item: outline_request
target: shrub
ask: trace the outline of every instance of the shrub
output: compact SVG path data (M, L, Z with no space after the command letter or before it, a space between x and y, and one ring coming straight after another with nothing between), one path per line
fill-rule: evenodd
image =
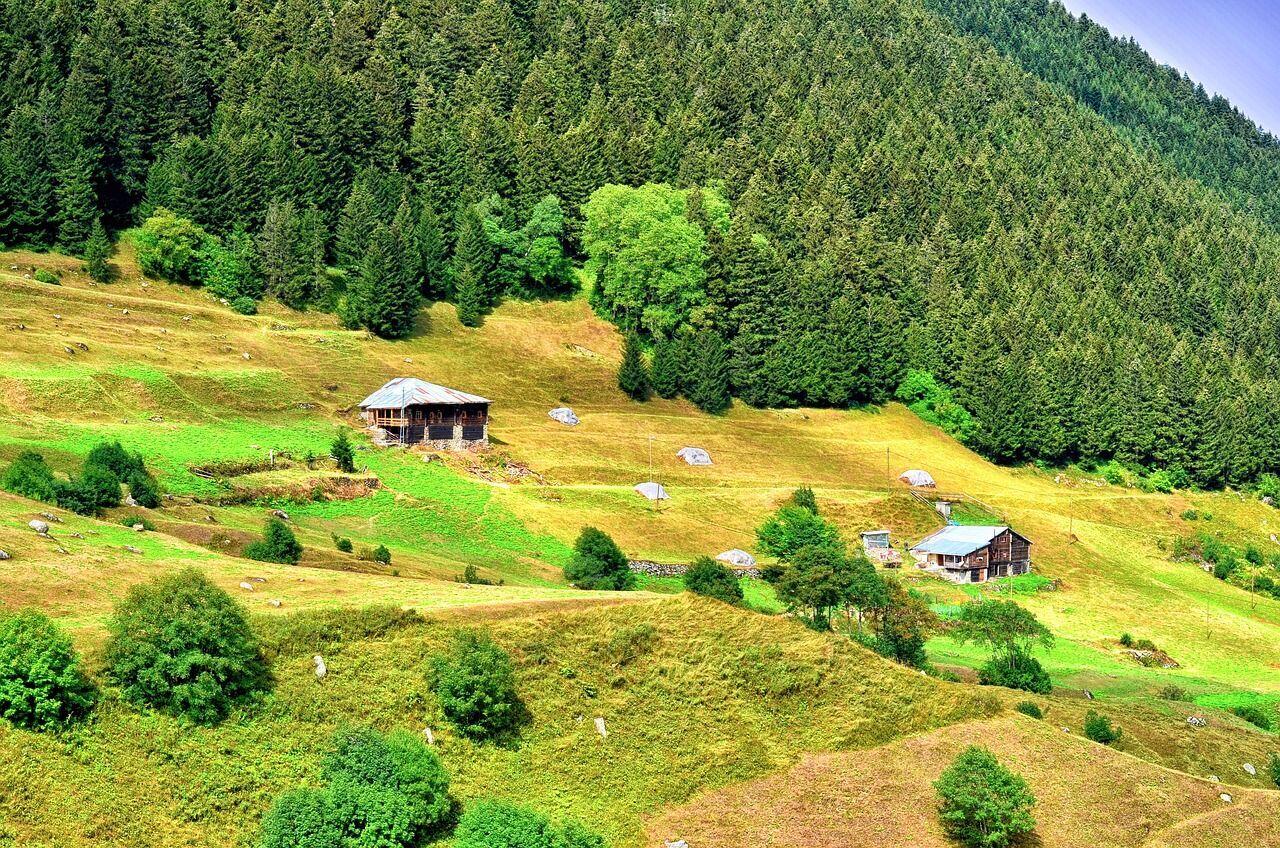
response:
M1159 650L1153 641L1146 638L1145 638L1134 641L1132 647L1138 650L1145 651L1155 652Z
M84 673L70 639L44 614L35 610L24 610L0 618L0 714L16 725L30 729L39 730L59 727L88 713L96 701L96 690Z
M348 437L345 429L340 429L331 447L330 454L340 470L345 473L351 473L355 472L354 453L354 448Z
M122 526L133 527L140 524L147 531L155 531L155 525L146 517L135 514L131 514L123 517L119 522Z
M27 450L19 454L0 478L0 487L9 492L28 498L49 502L56 501L59 488L59 484L42 455L34 451Z
M993 657L979 669L979 684L1006 687L1046 695L1052 691L1052 683L1048 674L1037 660L1028 654L1019 652L1012 659L1008 657Z
M991 752L978 746L970 746L955 759L933 785L941 798L939 813L943 826L950 836L965 845L987 848L1002 848L1011 844L1020 836L1035 829L1035 821L1031 812L1036 801L1022 778L1002 766Z
M372 551L372 557L373 561L383 564L390 564L391 560L391 554L388 548L384 545L380 545Z
M299 789L278 797L264 819L257 845L261 848L340 848L362 846L389 848L417 845L441 826L450 811L449 778L435 754L416 736L400 730L384 736L371 729L342 730L336 735L334 752L325 760L323 774L328 782L324 789Z
M635 587L635 575L630 571L626 558L612 538L601 530L593 527L584 527L576 541L572 558L564 570L565 577L578 588L600 590L629 590Z
M119 685L125 700L191 719L199 723L215 723L225 717L234 705L268 688L271 679L242 608L224 591L213 584L197 569L191 568L133 587L116 608L110 620L106 656L108 675Z
M1190 700L1187 691L1182 687L1175 684L1169 684L1162 687L1158 692L1158 697L1165 700L1174 701L1185 701Z
M568 822L558 829L545 815L501 801L481 800L469 805L458 823L453 842L454 848L604 848L604 839L574 822Z
M432 687L438 698L444 715L460 733L474 740L480 740L503 737L514 732L524 716L524 708L516 690L514 671L509 655L486 635L465 629L455 634L450 653L432 658Z
M161 208L144 222L134 236L138 264L147 276L168 280L172 282L199 285L204 282L206 255L211 248L217 246L217 240L192 221Z
M125 480L136 471L146 471L142 457L138 454L129 454L118 441L99 443L92 448L85 457L84 464L85 468L95 465L103 467L109 470L120 480Z
M1268 769L1272 780L1279 789L1280 787L1280 755L1272 753L1270 757L1269 765Z
M161 505L161 501L158 484L152 475L144 469L133 471L128 477L126 481L128 485L130 495L138 506L150 509L155 509Z
M1232 708L1231 712L1237 716L1254 725L1264 730L1271 731L1273 724L1271 718L1266 711L1254 705L1245 704L1236 706Z
M1038 705L1031 701L1021 701L1014 708L1021 713L1036 719L1043 719L1043 712Z
M1127 648L1132 647L1134 643L1133 638L1130 633L1126 632L1121 635L1119 641L1120 645Z
M824 547L843 552L844 546L837 529L810 509L792 504L786 504L778 509L775 515L766 520L757 530L759 550L766 555L774 556L783 561L788 561L800 550L807 547Z
M267 523L264 529L263 539L247 546L243 556L254 560L288 564L296 564L302 555L302 547L289 527L277 518L272 518Z
M1181 514L1181 519L1188 521L1197 521L1200 517L1199 512L1195 509L1186 509Z
M337 550L346 553L351 553L353 550L353 542L348 538L334 536L334 543Z
M60 285L60 280L55 274L45 269L37 269L34 274L34 279L39 282L51 285Z
M693 593L713 598L731 604L740 604L743 598L743 593L737 573L727 566L704 555L693 562L683 576L683 582L686 589Z
M1091 740L1105 745L1109 745L1120 739L1123 731L1113 726L1109 718L1090 709L1085 715L1084 724L1084 732L1086 737Z
M106 509L118 506L121 501L121 484L119 478L108 468L102 465L86 463L80 476L59 487L57 501L59 505L83 515L95 515Z
M258 302L249 296L239 296L230 301L230 305L232 310L239 314L248 316L257 314L258 308Z
M1225 581L1238 570L1239 564L1233 554L1221 555L1214 565L1213 575L1218 579Z
M112 245L99 217L94 222L84 248L85 269L94 281L100 283L108 283L112 278L112 269L108 263L112 250Z

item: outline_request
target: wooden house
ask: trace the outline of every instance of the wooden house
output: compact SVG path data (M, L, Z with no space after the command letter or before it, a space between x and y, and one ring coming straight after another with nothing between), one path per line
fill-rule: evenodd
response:
M361 414L369 426L385 431L387 440L409 445L423 444L440 449L453 450L488 446L489 399L410 377L398 377L389 381L360 403Z
M920 567L957 583L981 583L991 579L1028 573L1030 569L1030 541L1006 526L970 526L950 525L922 539L910 549Z
M890 530L884 529L865 531L860 534L863 550L868 559L883 564L887 567L896 567L901 561L901 554L891 546Z

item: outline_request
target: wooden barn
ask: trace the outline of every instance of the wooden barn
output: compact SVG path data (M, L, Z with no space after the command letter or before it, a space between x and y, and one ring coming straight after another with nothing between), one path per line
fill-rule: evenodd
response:
M1028 573L1030 569L1030 541L1006 526L970 526L950 525L922 539L910 549L919 566L956 583L980 583L991 579Z
M482 397L410 377L398 377L389 381L360 403L361 414L369 426L385 431L387 440L407 445L422 444L441 449L453 450L488 446L488 425L490 401Z

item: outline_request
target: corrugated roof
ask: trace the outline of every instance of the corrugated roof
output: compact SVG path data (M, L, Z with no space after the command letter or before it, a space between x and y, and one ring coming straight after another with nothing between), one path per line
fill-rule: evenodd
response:
M389 381L359 404L360 408L399 409L412 405L427 404L446 404L491 403L488 399L482 397L410 377L398 377Z
M1005 526L973 526L949 525L923 539L911 548L911 552L928 553L958 556L964 556L986 546L997 536L1009 528Z

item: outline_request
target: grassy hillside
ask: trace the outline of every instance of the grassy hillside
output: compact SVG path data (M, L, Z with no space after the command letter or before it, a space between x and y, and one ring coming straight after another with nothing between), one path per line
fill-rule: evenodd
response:
M1017 716L950 726L874 750L807 757L794 769L760 781L708 794L647 824L652 843L677 837L707 848L765 844L785 848L856 845L869 847L901 845L902 834L911 834L911 845L931 848L952 845L936 820L932 782L966 745L979 744L992 750L1002 762L1022 774L1036 798L1037 846L1118 846L1223 845L1228 834L1245 839L1244 844L1275 845L1274 821L1280 810L1278 793L1225 788L1233 797L1229 805L1219 798L1224 786L1157 767L1058 730L1052 724Z
M620 846L641 844L641 817L706 790L787 768L804 751L869 747L912 732L986 714L996 706L989 696L966 687L929 680L832 637L816 635L790 622L735 610L711 601L675 600L638 606L501 619L470 615L465 623L486 625L516 659L519 689L532 717L516 750L474 745L444 728L425 679L427 657L444 646L455 622L439 618L340 643L322 638L339 616L316 614L261 624L275 659L276 689L262 706L215 729L198 729L109 702L91 725L61 738L0 728L0 778L9 844L53 848L103 844L152 848L244 844L276 792L318 779L320 759L334 728L357 721L384 727L433 728L458 799L498 796L584 819ZM322 685L313 677L311 655L321 649L330 669ZM604 717L610 736L598 738L592 718Z
M888 479L906 468L926 467L945 491L964 492L990 506L1033 540L1036 570L1061 586L1022 599L1063 638L1051 668L1059 682L1120 691L1149 690L1170 677L1201 691L1242 688L1280 694L1280 603L1232 588L1186 563L1171 563L1167 549L1172 538L1201 529L1271 549L1270 534L1280 532L1280 512L1236 494L1150 494L1108 485L1082 475L995 467L897 406L862 411L733 409L723 417L704 416L683 402L630 403L613 385L619 337L580 301L505 305L478 330L461 328L447 304L423 313L417 337L391 343L339 329L331 317L278 310L252 317L234 315L197 291L139 279L126 253L118 259L123 279L109 287L89 285L74 260L12 253L0 256L0 320L9 332L0 360L0 456L34 446L67 465L100 438L118 438L154 461L168 490L184 496L159 519L171 536L232 553L260 527L270 505L288 509L315 565L369 569L331 549L330 532L349 535L360 545L388 544L400 578L452 578L470 561L491 577L530 587L554 588L570 542L584 523L606 528L630 555L677 560L734 547L753 548L753 527L799 483L813 485L825 509L847 533L886 525L899 545L937 526L942 520ZM387 377L407 373L493 397L494 452L484 458L425 463L418 452L361 449L357 458L382 484L372 496L301 503L287 496L311 490L301 460L308 451L324 455L338 425L357 424L352 407ZM226 490L190 473L189 466L220 460L265 459L271 449L292 451L296 467L258 476L266 502L249 506L211 506ZM1123 631L1154 640L1183 666L1177 673L1148 671L1118 657L1115 641ZM650 464L672 497L657 510L630 488L650 475ZM708 448L716 465L692 469L674 455L685 444ZM966 598L950 585L926 579L919 586L943 604ZM562 403L574 407L583 423L572 429L548 419L546 410ZM32 264L64 271L61 287L23 279ZM942 642L938 656L968 663L976 658ZM1214 518L1191 523L1179 517L1191 505Z
M1274 798L1246 793L1228 813L1216 811L1199 782L1131 759L1260 789L1239 763L1264 764L1275 740L1225 712L1231 704L1280 696L1280 603L1235 589L1168 555L1169 539L1198 529L1265 546L1280 523L1271 507L1230 493L1157 495L1107 485L1081 474L995 467L897 406L863 411L735 409L712 418L681 402L630 403L614 387L619 338L580 301L505 305L478 330L460 328L449 305L423 313L417 336L394 344L340 329L331 317L268 307L262 316L237 316L195 290L140 280L125 249L115 285L91 286L71 259L22 253L0 254L0 461L32 446L67 470L100 438L117 438L145 455L172 496L158 511L119 509L95 521L58 511L51 540L35 536L25 523L49 507L0 494L0 547L14 556L0 571L0 598L6 606L41 605L69 626L97 668L103 617L128 585L183 564L196 564L248 605L271 651L278 689L261 705L212 730L194 729L108 701L91 724L59 738L0 729L3 828L14 845L242 845L276 792L315 779L328 733L347 722L436 730L460 799L496 794L585 819L623 847L705 832L708 845L720 838L697 794L789 772L806 752L928 745L935 759L979 730L1034 774L1056 756L1095 776L1096 796L1044 795L1056 818L1045 844L1075 824L1105 844L1137 844L1089 811L1115 803L1122 786L1158 786L1150 839L1210 841L1215 834L1257 832ZM1017 700L1009 694L929 680L789 621L648 592L622 597L567 589L558 571L584 522L606 528L630 554L672 561L753 544L753 528L801 482L814 486L822 508L846 533L886 525L900 546L942 521L890 479L909 466L929 469L941 489L973 496L1033 539L1036 571L1059 587L1018 596L1062 637L1046 663L1062 690L1045 703L1050 724L960 725L930 743L900 737L991 715ZM344 481L323 457L337 428L357 425L352 406L387 377L406 373L494 398L491 452L448 457L371 446L360 432L356 482ZM425 658L461 624L488 626L512 653L533 720L518 750L478 748L448 734L425 684ZM275 508L286 510L307 550L300 568L252 563L237 555ZM927 768L884 780L903 789L882 817L845 804L839 808L889 838L913 835ZM1126 730L1120 753L1098 752L1052 727L1079 728L1086 707L1104 709ZM1115 640L1122 632L1153 639L1181 663L1180 670L1145 669L1122 657ZM358 608L375 602L415 608L430 619L361 633ZM900 575L944 609L994 587L965 592L907 568ZM277 467L214 481L191 472L212 462L262 460L275 452ZM389 567L334 550L331 533L393 550ZM976 666L983 657L940 637L929 646L935 661ZM673 496L656 511L630 487L649 475ZM775 819L800 822L829 784L814 771L814 791ZM708 448L716 465L692 469L674 455L686 443ZM1185 686L1202 704L1160 701L1153 693L1168 682ZM466 586L455 579L468 562L503 586ZM573 405L583 423L568 429L545 416L556 405ZM60 287L27 280L33 265L62 271ZM157 530L135 534L120 519L144 512ZM320 650L332 674L317 685L309 659ZM605 717L612 735L600 743L590 719ZM736 839L737 813L713 816ZM1190 714L1209 715L1209 728L1189 728ZM646 584L654 593L679 589L660 579ZM1182 520L1190 505L1212 520ZM262 576L250 594L238 583Z

